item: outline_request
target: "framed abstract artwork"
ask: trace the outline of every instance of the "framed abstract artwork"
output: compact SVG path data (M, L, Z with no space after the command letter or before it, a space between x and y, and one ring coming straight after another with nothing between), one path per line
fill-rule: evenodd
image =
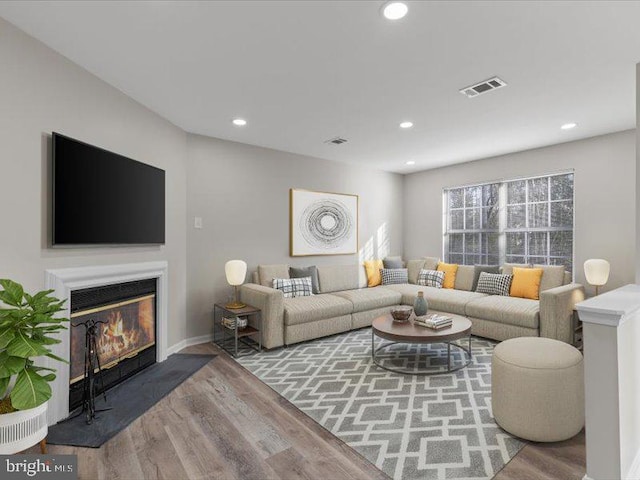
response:
M358 250L358 209L359 197L355 195L312 191L297 189L290 189L290 256L332 255L355 254Z

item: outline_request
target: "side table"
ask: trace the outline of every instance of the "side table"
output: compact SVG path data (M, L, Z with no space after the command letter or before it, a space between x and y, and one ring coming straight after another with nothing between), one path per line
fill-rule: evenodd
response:
M572 318L572 326L573 344L579 351L583 352L583 335L582 322L579 317L578 311L574 308Z
M263 333L261 309L248 305L239 309L232 309L228 308L223 304L215 303L214 309L213 342L235 358L239 357L239 343L258 352L262 351ZM249 320L247 326L240 330L237 325L233 329L223 325L222 320L223 316L236 317L245 317Z

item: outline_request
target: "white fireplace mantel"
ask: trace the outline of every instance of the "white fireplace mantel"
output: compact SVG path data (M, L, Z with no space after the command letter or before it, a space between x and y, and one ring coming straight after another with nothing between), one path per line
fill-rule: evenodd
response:
M163 261L141 263L57 269L47 270L45 276L45 288L54 290L53 295L60 299L67 299L66 310L62 312L62 316L70 317L70 306L69 300L72 291L76 290L153 278L157 278L157 286L156 303L157 307L156 350L156 361L161 362L167 358L167 349L168 283L168 263ZM42 365L57 369L57 377L51 384L53 394L48 406L48 424L52 425L68 417L69 413L69 368L58 361L46 358ZM70 356L70 329L61 331L58 337L62 342L52 346L52 353L68 360Z

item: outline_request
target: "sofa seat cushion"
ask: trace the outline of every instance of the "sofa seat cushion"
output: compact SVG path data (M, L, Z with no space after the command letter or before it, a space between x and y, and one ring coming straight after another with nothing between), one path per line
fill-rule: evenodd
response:
M332 294L350 301L353 305L353 312L361 312L399 304L401 303L402 294L384 287L374 287L372 288L336 292Z
M353 310L353 305L349 300L333 295L325 294L311 296L290 298L284 298L284 321L285 325L297 325L315 321L325 319L351 314Z
M413 305L418 292L423 290L424 296L428 303L428 308L438 311L462 315L465 315L465 307L469 302L486 297L485 294L452 289L447 289L408 284L402 285L393 285L385 286L384 288L391 289L402 294L402 303L408 305Z
M467 304L466 309L466 315L469 317L489 320L511 325L535 329L539 328L539 301L521 298L493 295L474 300Z

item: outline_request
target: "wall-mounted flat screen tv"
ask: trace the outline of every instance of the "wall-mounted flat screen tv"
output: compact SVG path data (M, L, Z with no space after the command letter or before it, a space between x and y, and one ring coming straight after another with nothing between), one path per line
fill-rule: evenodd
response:
M52 245L104 245L165 244L165 171L160 169L53 132L52 190L53 196Z

